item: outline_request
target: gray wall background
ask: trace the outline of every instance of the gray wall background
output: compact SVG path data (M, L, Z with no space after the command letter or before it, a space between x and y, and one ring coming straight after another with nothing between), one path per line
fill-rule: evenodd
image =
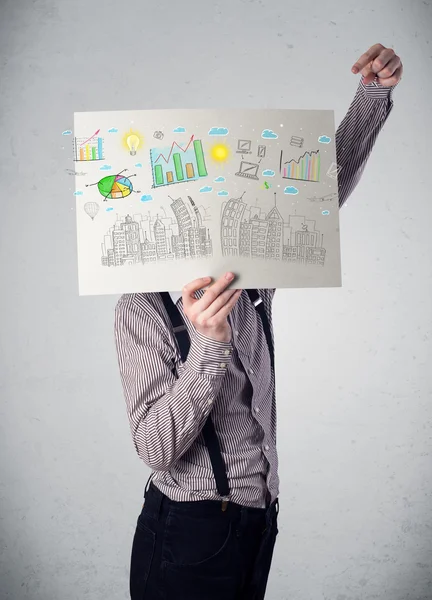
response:
M290 0L149 2L104 0L0 0L1 105L0 182L1 307L0 502L0 597L4 600L126 599L131 541L148 471L135 454L130 436L118 373L113 338L114 297L78 298L73 180L64 170L72 167L71 139L60 134L73 126L72 111L190 107L278 107L335 109L338 123L347 109L359 81L349 70L357 56L377 41L394 46L404 61L406 76L395 92L395 108L377 144L362 181L341 214L344 289L278 291L275 305L281 494L280 533L268 590L269 600L427 600L432 598L432 477L431 473L432 397L431 148L432 2L339 0L299 4Z

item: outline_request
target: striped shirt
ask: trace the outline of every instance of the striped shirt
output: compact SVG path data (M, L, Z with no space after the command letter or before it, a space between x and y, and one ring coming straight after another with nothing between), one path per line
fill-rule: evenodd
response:
M278 459L276 444L276 420L275 381L261 319L244 290L230 316L232 340L226 343L213 340L197 332L184 314L181 298L176 302L192 339L188 359L182 363L172 328L158 293L129 294L122 296L116 307L115 334L119 365L133 441L138 455L154 472L153 483L172 500L182 501L213 500L219 499L210 459L201 431L210 412L218 436L230 486L230 500L244 506L265 507L267 489L273 501L279 494ZM364 85L361 81L351 105L336 133L337 164L341 169L338 178L340 207L344 203L358 182L377 137L392 108L392 88L384 88L375 83ZM272 301L276 290L259 290L272 329ZM173 366L177 370L178 378L173 374Z

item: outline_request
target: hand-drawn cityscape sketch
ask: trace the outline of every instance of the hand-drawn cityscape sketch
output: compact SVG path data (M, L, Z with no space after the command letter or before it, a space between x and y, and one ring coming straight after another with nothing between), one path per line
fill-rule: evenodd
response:
M180 197L175 199L170 197L172 202L170 206L174 214L174 218L148 214L141 214L127 215L117 220L104 237L102 244L102 266L119 266L159 261L208 258L212 256L212 243L209 232L203 223L204 220L200 210L189 195L185 201Z
M241 256L253 259L278 260L303 264L314 264L324 266L326 251L323 245L323 235L315 229L316 222L303 216L293 215L289 216L288 222L285 222L277 207L276 194L274 196L274 207L266 214L256 206L248 206L243 200L244 192L240 197L231 199L223 204L221 218L221 244L223 256Z

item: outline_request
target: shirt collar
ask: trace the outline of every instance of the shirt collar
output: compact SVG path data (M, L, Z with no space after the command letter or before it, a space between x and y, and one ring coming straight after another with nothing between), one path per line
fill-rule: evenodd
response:
M169 292L169 293L175 305L182 296L182 292Z

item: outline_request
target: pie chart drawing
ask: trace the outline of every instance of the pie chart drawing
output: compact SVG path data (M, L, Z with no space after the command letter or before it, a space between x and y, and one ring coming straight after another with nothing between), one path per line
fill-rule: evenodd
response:
M130 178L136 175L131 175L127 177L123 175L124 171L121 172L115 175L111 175L104 177L97 182L97 184L90 184L98 186L99 193L103 196L105 201L108 199L120 199L129 196L133 191L133 185ZM85 186L90 188L90 185Z

